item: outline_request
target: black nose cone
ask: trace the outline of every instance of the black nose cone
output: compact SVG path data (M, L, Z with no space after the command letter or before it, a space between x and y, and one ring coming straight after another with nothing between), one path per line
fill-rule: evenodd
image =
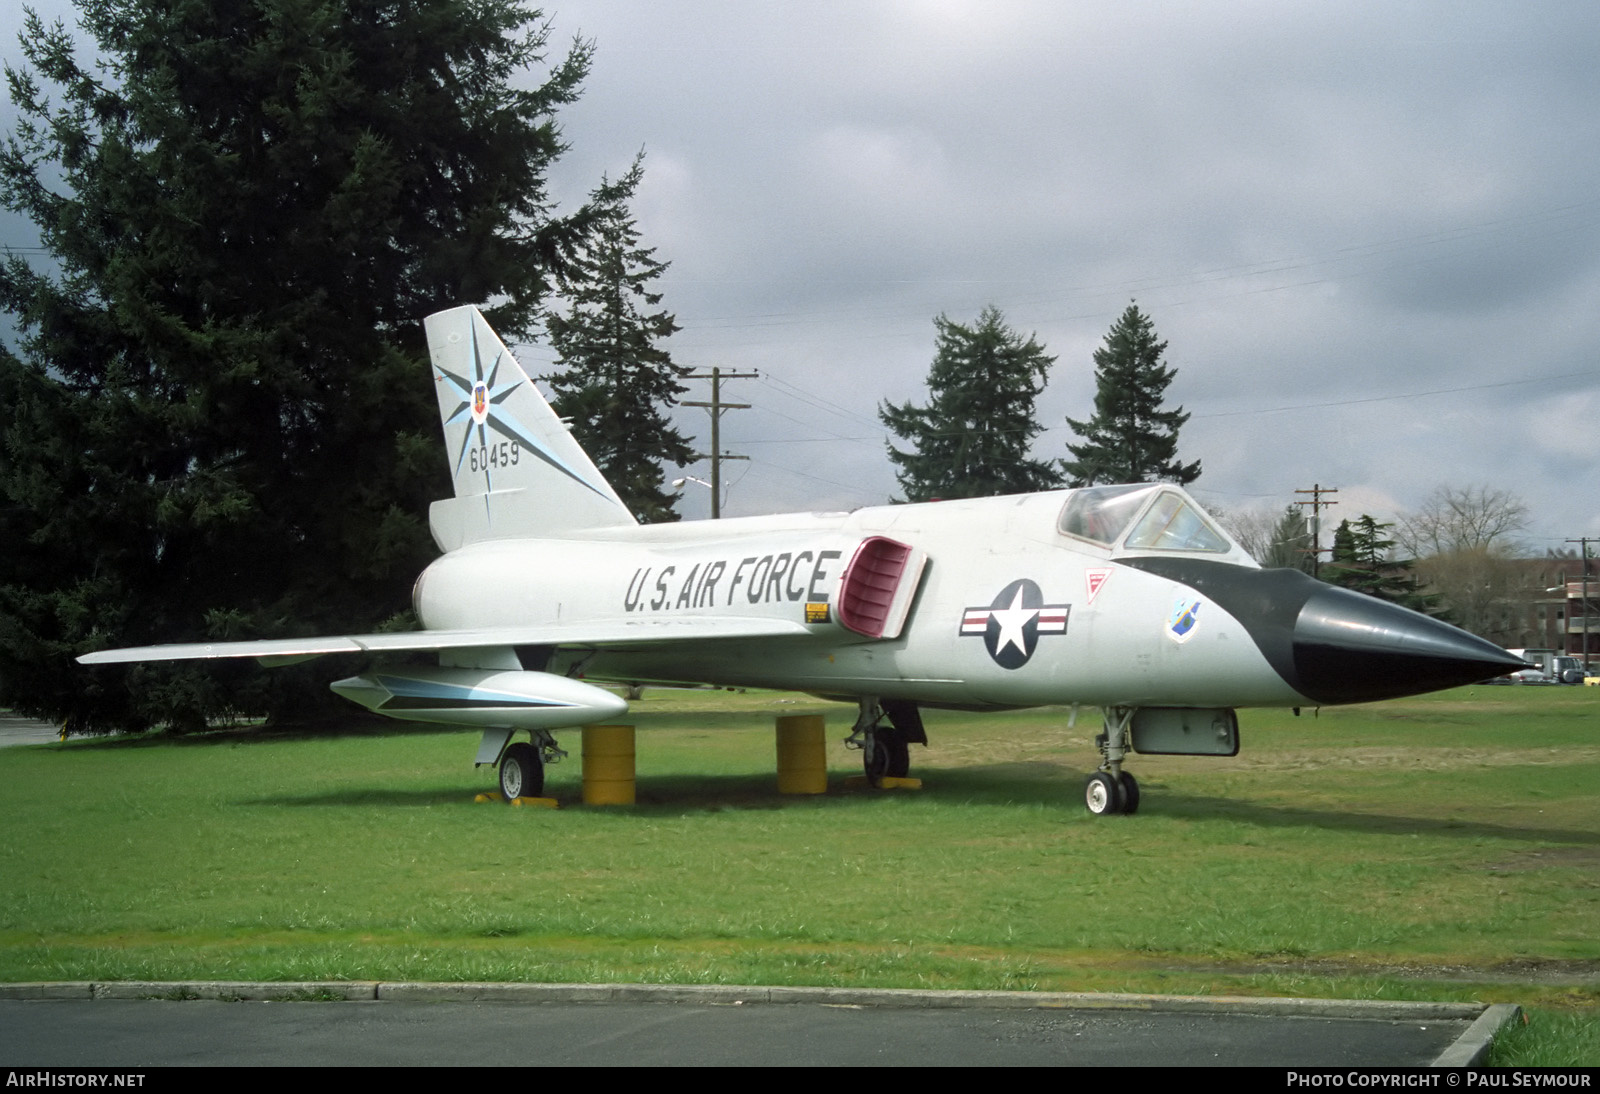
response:
M1324 586L1305 600L1292 629L1294 680L1288 681L1306 696L1327 703L1359 702L1397 697L1463 685L1525 667L1523 662L1492 643L1450 625L1396 605L1338 587Z
M1330 705L1393 698L1463 685L1526 667L1525 663L1494 644L1438 620L1375 598L1321 582L1293 569L1262 570L1194 559L1130 558L1124 564L1182 582L1212 598L1244 625L1262 654L1291 688L1313 702Z

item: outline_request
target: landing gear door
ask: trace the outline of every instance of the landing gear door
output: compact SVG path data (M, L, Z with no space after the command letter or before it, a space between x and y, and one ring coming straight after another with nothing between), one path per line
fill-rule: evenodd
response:
M1235 710L1224 708L1141 708L1133 714L1130 727L1133 748L1137 753L1150 754L1235 756L1239 749L1238 723Z

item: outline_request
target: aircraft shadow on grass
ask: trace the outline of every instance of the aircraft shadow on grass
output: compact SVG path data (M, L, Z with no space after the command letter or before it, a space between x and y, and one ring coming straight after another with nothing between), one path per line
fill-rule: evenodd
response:
M401 722L375 717L364 719L358 716L353 719L346 717L324 723L282 726L250 725L213 728L194 733L178 734L160 731L71 738L67 741L46 743L42 747L76 751L113 751L129 749L170 748L193 748L348 738L376 739L432 735L444 732L456 732L458 727Z
M1198 822L1229 822L1259 828L1304 828L1368 834L1502 840L1600 847L1600 832L1577 829L1268 804L1226 796L1184 793L1163 782L1151 783L1164 794L1146 813ZM882 801L892 801L897 793L843 788L840 772L832 772L827 795L784 795L777 792L772 774L645 776L637 784L637 803L624 811L647 817L739 811L780 811L785 809L854 808L866 797L882 794ZM1064 820L1076 821L1080 816L1075 789L1081 770L1049 760L974 766L932 774L923 790L909 793L936 801L940 808L958 809L964 805L1060 809ZM449 786L410 790L364 787L310 795L278 796L241 800L240 805L279 807L344 807L366 805L406 808L454 805L469 801L488 787ZM576 781L551 788L562 809L585 809Z

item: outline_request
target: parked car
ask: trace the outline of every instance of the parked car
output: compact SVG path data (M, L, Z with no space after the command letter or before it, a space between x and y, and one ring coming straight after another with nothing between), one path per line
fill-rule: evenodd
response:
M1550 668L1547 674L1551 678L1551 682L1569 685L1582 685L1585 678L1585 670L1579 661L1574 657L1562 655L1557 655L1552 659Z
M1526 661L1530 667L1496 679L1491 683L1553 684L1583 684L1586 673L1584 667L1576 658L1558 653L1553 649L1535 648L1511 648L1507 652Z
M1586 682L1600 683L1600 665L1593 671L1588 670L1574 657L1556 654L1551 651L1511 649L1511 654L1528 658L1528 668L1486 681L1491 684L1580 685Z

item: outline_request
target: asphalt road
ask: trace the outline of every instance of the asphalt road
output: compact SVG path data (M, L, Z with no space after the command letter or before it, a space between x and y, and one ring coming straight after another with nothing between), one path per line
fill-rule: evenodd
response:
M0 747L13 745L47 743L57 741L59 737L59 731L57 727L49 723L23 718L4 711L0 711Z
M364 1001L297 1002L91 998L89 985L77 985L78 998L16 998L29 989L12 984L0 999L0 1067L141 1067L201 1065L459 1066L463 1065L712 1066L1028 1066L1047 1065L1419 1067L1431 1065L1464 1041L1480 1008L1442 1008L1438 1005L1074 996L1074 1005L1056 1005L1057 997L999 993L869 993L827 990L586 986L398 985L356 987ZM285 984L224 988L225 994L288 990ZM155 986L102 985L100 990L129 995ZM867 997L890 1000L886 1005L844 1001ZM1479 1021L1474 1032L1480 1040L1492 1022ZM1459 1046L1455 1063L1468 1062Z

